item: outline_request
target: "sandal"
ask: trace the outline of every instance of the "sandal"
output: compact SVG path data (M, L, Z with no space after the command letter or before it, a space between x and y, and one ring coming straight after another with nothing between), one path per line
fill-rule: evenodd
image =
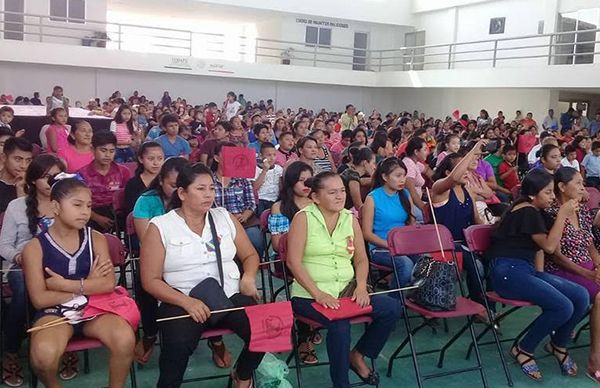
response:
M61 367L59 371L59 375L60 379L64 381L68 381L73 379L77 376L79 372L78 365L78 358L76 352L70 352L64 354Z
M535 381L542 381L542 376L540 370L533 356L533 355L523 352L518 346L514 346L511 350L510 354L520 366L524 374L531 379ZM519 361L519 356L523 356L527 357L524 361Z
M312 343L309 338L306 341L299 344L298 349L299 357L302 363L308 365L313 365L318 364L319 361Z
M317 330L315 330L312 335L310 339L311 342L315 345L319 345L322 343L323 339L323 338L319 331Z
M577 366L567 351L563 351L558 349L551 341L544 346L544 350L549 353L555 356L559 365L561 372L563 376L569 376L573 377L577 375Z
M377 386L378 384L379 386L380 378L378 372L369 369L369 373L367 377L364 377L360 375L358 371L354 365L350 364L350 368L360 379L364 384Z
M231 378L236 385L240 383L240 379L237 376L237 374L234 369L231 373ZM250 384L248 388L254 388L254 381L252 377L250 380Z
M232 367L232 356L230 352L226 348L225 344L222 340L219 342L213 342L209 340L207 343L212 352L212 358L214 363L218 368L225 369Z
M135 353L135 358L138 363L143 365L148 362L152 354L154 349L154 345L156 341L157 336L151 336L149 337L144 337L136 344Z
M4 359L2 363L2 382L6 385L12 387L19 387L23 385L24 381L24 372L22 367L19 361L18 354L6 353Z
M595 382L595 383L600 384L600 370L597 370L593 372L588 371L586 372L586 376Z

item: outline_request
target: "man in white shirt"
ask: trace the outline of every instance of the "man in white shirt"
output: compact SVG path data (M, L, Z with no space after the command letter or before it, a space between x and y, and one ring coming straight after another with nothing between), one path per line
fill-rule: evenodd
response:
M557 130L558 130L558 122L554 117L554 113L553 109L549 109L548 112L548 116L545 117L543 121L542 126L544 130L553 132Z
M226 100L223 105L223 111L225 112L226 118L229 121L238 114L241 109L241 104L237 100L236 94L230 90L227 94Z
M53 91L51 96L46 97L46 107L47 115L49 115L52 110L56 108L64 108L69 116L69 99L63 95L63 88L60 86L54 86Z

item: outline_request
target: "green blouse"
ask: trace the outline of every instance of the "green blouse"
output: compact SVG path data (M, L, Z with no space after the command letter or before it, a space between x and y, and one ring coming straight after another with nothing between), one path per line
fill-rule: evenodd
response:
M354 253L354 244L353 217L351 212L346 209L342 209L333 233L329 234L323 215L316 204L312 204L299 211L305 213L307 218L307 235L302 263L312 280L320 290L337 298L340 293L355 276L352 260ZM292 286L292 297L313 298L309 293L295 280Z

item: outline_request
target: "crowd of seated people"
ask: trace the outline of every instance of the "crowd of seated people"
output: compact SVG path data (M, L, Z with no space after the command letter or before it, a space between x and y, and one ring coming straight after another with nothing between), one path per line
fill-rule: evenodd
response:
M53 306L65 302L76 277L88 296L110 290L113 273L108 268L103 234L124 231L125 216L132 214L141 261L136 293L143 329L137 343L117 316L71 328L43 331L33 336L31 349L52 349L44 356L32 353L30 359L37 376L48 386L59 386L57 376L64 380L75 378L79 372L77 355L63 352L70 336L82 334L100 339L110 349L110 386L122 386L131 362L147 363L152 356L159 330L163 333L158 386L180 386L190 356L210 322L207 305L194 296L198 284L237 307L255 304L257 264L267 250L259 217L267 210L271 244L277 252L283 234L289 233L289 268L294 278L291 296L294 311L325 325L327 346L331 379L335 387L349 387L349 369L370 385L378 383L378 373L366 364L363 357L377 357L400 315L400 301L392 296L369 297L366 286L369 261L382 266L396 265L397 271L378 285L392 289L410 284L417 256L391 256L386 239L391 229L430 221L430 206L438 223L448 228L462 254L470 299L485 304L483 285L504 297L530 301L542 308L542 313L512 352L525 374L536 380L542 376L533 356L537 345L550 334L546 349L556 357L563 375L577 375L577 366L566 350L573 329L591 305L592 343L585 372L600 384L600 311L595 302L600 288L599 219L584 205L589 195L584 186L600 189L600 113L591 121L573 108L556 119L551 109L539 127L531 112L508 120L500 110L494 119L483 109L477 117L462 116L435 118L416 111L382 115L375 110L368 116L347 105L343 113L302 109L276 110L272 100L253 103L229 92L224 102L194 106L165 92L157 103L135 93L125 100L117 91L106 101L90 100L89 111L113 118L109 130L96 130L84 119L67 125L69 100L57 86L47 100L49 127L40 135L41 155L12 123L15 114L9 106L0 107L0 213L5 213L0 239L0 255L9 265L8 280L12 295L3 328L6 339L2 380L9 386L22 386L25 377L18 353L24 336L26 300L36 309L32 325L44 325ZM357 283L353 298L361 305L373 304L372 324L352 350L349 345L348 323L329 324L311 305L312 301L335 309L338 295L352 279ZM254 178L227 177L224 173L223 147L247 147L255 152L257 164ZM465 246L464 229L474 224L499 224L489 255L472 257ZM232 372L236 387L250 387L252 374L264 356L244 347ZM314 347L324 339L307 325L299 325L299 356L305 365L319 362ZM91 257L72 258L75 273L45 272L46 262L85 248L91 242ZM216 283L215 250L210 249L211 229L205 221L214 217L228 277L223 284ZM232 354L220 336L207 341L217 368L233 367ZM220 321L248 343L250 334L245 313L237 312ZM157 326L156 318L188 313L191 319ZM78 174L57 183L52 180L61 172ZM123 193L123 208L115 209L117 193ZM117 344L106 328L125 337ZM234 257L244 269L235 267Z

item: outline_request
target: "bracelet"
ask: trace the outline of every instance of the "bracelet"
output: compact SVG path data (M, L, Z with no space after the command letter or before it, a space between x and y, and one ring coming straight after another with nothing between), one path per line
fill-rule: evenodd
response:
M84 280L82 277L80 280L80 286L79 295L84 295Z

